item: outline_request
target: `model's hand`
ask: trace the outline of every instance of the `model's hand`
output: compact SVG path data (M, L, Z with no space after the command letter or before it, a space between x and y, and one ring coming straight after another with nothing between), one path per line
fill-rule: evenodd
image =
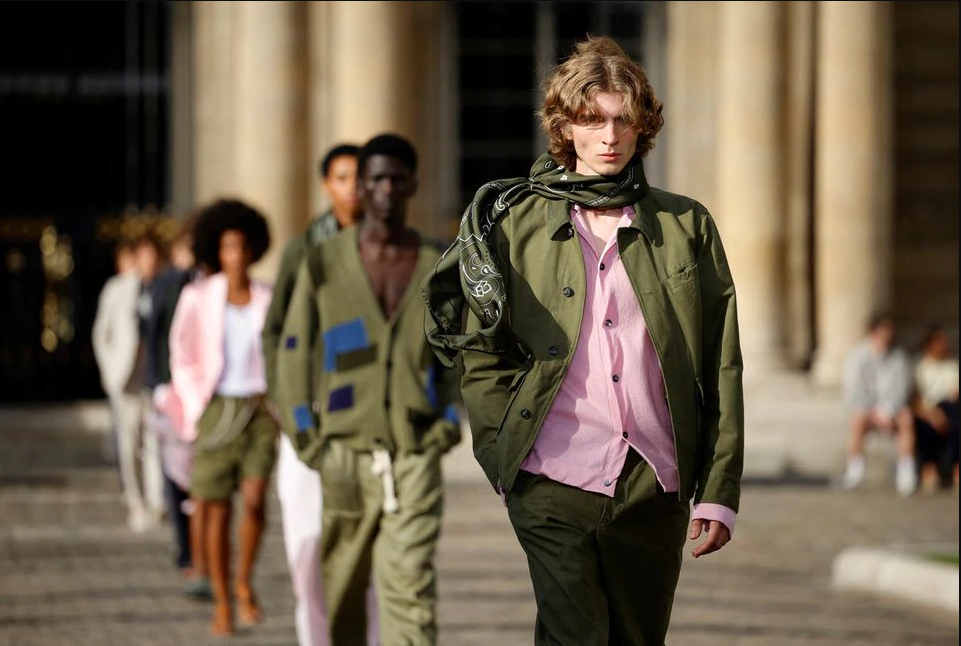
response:
M942 435L947 435L950 429L950 422L948 418L940 407L933 407L927 411L927 419L936 432Z
M689 538L696 541L705 530L707 534L706 540L698 546L692 551L692 555L696 558L719 550L730 541L730 533L727 527L719 521L714 520L694 519L691 523Z

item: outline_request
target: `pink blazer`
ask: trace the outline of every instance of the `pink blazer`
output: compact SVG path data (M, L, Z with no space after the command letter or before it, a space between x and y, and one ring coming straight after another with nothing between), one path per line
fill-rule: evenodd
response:
M193 441L197 435L197 421L214 395L224 367L224 321L227 292L227 280L221 272L186 286L179 297L171 327L169 344L170 354L171 386L155 403L171 420L184 440ZM268 284L252 279L251 286L251 304L255 310L258 327L262 328L271 299L272 289ZM262 350L254 357L249 371L263 374L265 370Z

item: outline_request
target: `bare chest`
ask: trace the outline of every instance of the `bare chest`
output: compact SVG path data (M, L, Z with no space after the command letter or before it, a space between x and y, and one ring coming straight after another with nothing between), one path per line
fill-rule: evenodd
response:
M416 251L412 253L384 254L362 254L362 262L371 288L385 318L391 318L399 307L408 289L416 267L417 257Z

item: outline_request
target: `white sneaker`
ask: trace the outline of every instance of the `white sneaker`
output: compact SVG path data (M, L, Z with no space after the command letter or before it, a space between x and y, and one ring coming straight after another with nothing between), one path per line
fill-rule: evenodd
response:
M845 473L836 480L836 486L843 491L850 491L859 487L863 482L864 478L864 474L863 470L854 469L848 468Z
M135 509L129 513L127 521L129 528L136 533L144 533L151 529L154 525L153 520L148 512L142 509Z
M896 473L896 489L899 496L904 497L911 496L915 491L917 487L917 475L913 465L899 464Z

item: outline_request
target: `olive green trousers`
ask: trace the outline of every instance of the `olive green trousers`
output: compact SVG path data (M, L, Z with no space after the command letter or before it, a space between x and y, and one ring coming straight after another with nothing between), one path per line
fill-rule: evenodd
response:
M440 534L443 505L442 475L440 453L436 449L396 455L388 467L397 503L396 510L385 512L385 476L373 453L353 450L334 440L325 447L319 459L323 500L321 540L321 563L332 646L363 646L366 642L366 595L373 571L382 646L433 646L437 643L435 550Z
M689 504L674 493L665 494L658 484L654 472L633 449L629 454L613 497L582 490L522 471L508 496L508 512L516 534L527 557L537 605L536 646L663 646L670 619L676 585L678 581L690 513Z

